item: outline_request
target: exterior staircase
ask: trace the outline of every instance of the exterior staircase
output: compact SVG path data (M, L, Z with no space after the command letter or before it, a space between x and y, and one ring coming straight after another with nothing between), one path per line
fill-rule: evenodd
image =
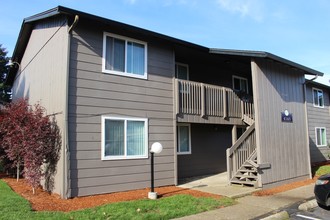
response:
M238 185L257 187L258 185L258 173L257 152L256 145L255 124L252 114L243 114L242 119L248 126L247 130L242 134L232 147L227 149L227 165L228 179L230 184L240 184Z
M256 151L254 151L250 158L244 162L241 166L237 171L235 175L234 174L230 181L231 184L236 184L250 186L257 187L257 182L258 178L257 174L257 170Z
M247 127L247 130L241 135L231 148L227 149L227 170L229 182L232 184L237 184L253 186L258 186L258 169L256 147L255 122L254 119L254 106L249 97L238 96L236 92L230 88L186 80L179 79L175 79L175 86L174 90L175 94L175 111L178 118L184 116L187 121L180 121L183 122L203 122L205 118L216 123L220 120L230 121L230 124L236 124L243 125L242 120Z

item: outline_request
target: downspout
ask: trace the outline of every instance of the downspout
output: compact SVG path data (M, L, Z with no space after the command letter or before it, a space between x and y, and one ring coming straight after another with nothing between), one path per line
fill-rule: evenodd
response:
M64 134L64 146L62 155L63 157L63 186L62 191L63 195L61 196L66 199L71 197L70 182L69 174L70 164L70 156L69 137L69 133L68 129L69 129L68 123L69 123L68 117L69 95L69 81L70 63L71 41L73 28L76 26L79 20L79 16L75 14L75 18L72 24L68 29L68 41L67 56L67 60L66 81L65 99L64 108L64 127L65 125Z
M316 76L309 80L305 80L304 84L303 82L303 87L304 93L303 91L304 99L304 103L305 117L305 121L307 132L306 131L307 149L307 153L309 164L308 168L309 170L309 174L310 178L312 178L311 161L310 151L309 136L309 126L308 119L307 102L307 92L306 85L311 82L317 79L318 77L318 75L314 75Z

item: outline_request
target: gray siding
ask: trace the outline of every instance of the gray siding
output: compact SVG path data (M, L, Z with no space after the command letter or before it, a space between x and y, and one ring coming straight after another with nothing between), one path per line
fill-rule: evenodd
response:
M226 172L226 149L231 147L231 132L232 126L224 125L195 124L194 124L191 124L191 154L185 155L178 155L178 177L182 178L205 175L223 172Z
M29 99L29 103L33 105L38 102L47 110L46 114L57 114L56 117L57 123L61 131L62 141L62 146L65 146L64 130L65 128L65 116L64 116L66 101L67 64L68 60L67 51L68 53L68 28L66 19L55 17L50 19L46 19L36 24L32 31L30 38L20 65L20 69L21 73L17 75L13 85L13 99L24 97ZM54 191L62 196L67 192L63 192L63 157L61 157L57 167L57 172L55 182Z
M307 127L303 91L304 75L287 66L267 60L256 59L252 64L252 73L254 89L254 97L256 124L256 133L258 153L258 163L271 163L271 168L262 170L261 174L261 180L263 185L278 183L293 180L302 177L308 177L310 173L310 165L308 148L307 143ZM293 115L293 123L285 123L281 121L281 113L286 109Z
M330 150L328 146L324 147L316 147L316 136L315 127L325 127L326 129L327 140L330 141L330 130L329 97L329 90L325 88L319 86L315 86L312 84L307 84L306 93L307 108L308 116L308 125L309 139L311 158L311 162L319 162L329 160ZM313 104L313 99L312 88L322 89L324 97L324 108L315 107Z
M70 137L70 163L71 196L81 196L142 188L150 187L150 159L118 160L101 160L101 115L137 117L149 118L149 148L152 143L157 141L163 144L164 150L155 159L155 182L157 186L175 184L174 147L174 130L175 120L173 112L173 85L172 80L174 73L174 57L172 49L164 47L152 42L148 42L148 80L130 78L103 73L101 72L103 35L102 30L92 29L80 23L74 31L71 48L71 59L69 99L69 104L70 123L69 127ZM104 30L110 33L114 30ZM132 38L136 36L127 36Z

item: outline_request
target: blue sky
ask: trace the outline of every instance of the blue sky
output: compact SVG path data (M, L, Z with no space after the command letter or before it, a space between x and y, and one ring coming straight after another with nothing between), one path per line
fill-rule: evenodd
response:
M217 48L266 51L325 73L327 79L323 79L329 86L330 70L330 0L223 0L92 0L20 0L10 1L0 0L2 16L0 20L0 42L7 50L10 57L15 46L20 28L24 18L60 5L133 25L174 37L208 47Z

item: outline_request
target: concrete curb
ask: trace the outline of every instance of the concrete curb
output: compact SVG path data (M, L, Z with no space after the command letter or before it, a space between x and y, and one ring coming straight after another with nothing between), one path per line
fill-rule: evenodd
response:
M312 209L318 206L318 205L316 201L316 199L312 199L314 200L311 200L301 204L302 205L299 205L298 209L304 211L309 211L307 210Z
M289 215L287 211L282 211L280 212L279 212L270 216L269 216L265 218L260 219L262 220L285 220L289 219Z

